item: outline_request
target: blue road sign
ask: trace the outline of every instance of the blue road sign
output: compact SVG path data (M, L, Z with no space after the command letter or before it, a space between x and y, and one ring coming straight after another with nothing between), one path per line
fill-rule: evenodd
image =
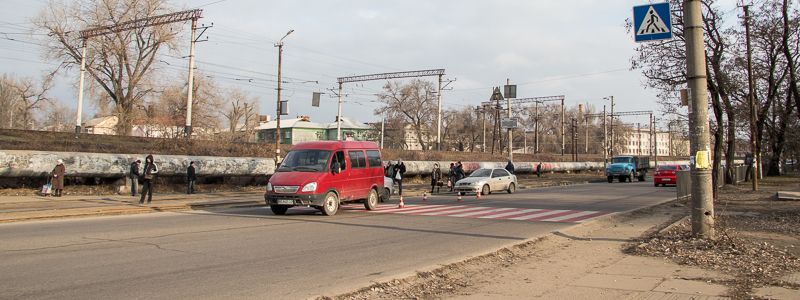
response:
M641 42L668 39L672 39L672 28L670 7L668 2L659 3L636 6L633 7L634 33L636 42Z

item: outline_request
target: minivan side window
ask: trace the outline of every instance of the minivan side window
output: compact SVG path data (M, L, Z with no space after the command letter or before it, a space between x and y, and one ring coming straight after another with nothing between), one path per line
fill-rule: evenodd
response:
M382 163L380 153L380 151L376 150L367 150L367 157L369 165L369 168L375 168L382 167Z
M336 152L332 159L331 166L332 168L337 162L340 166L340 168L343 172L346 168L346 163L343 151L339 151L337 152Z
M355 151L348 151L348 153L352 166L352 168L356 169L357 168L365 168L366 166L366 158L363 151L359 150Z

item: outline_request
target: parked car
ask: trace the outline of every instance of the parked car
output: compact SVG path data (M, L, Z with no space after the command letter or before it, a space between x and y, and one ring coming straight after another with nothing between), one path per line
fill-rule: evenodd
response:
M284 215L292 206L309 206L319 209L325 215L335 215L342 202L363 202L368 211L377 208L380 192L384 191L384 180L380 149L377 144L370 142L348 141L321 141L301 143L294 146L269 180L264 197L267 204L276 215Z
M380 200L381 202L385 202L389 200L393 194L394 190L394 182L392 178L385 176L384 177L384 184L382 192L380 194Z
M481 195L487 195L494 191L501 191L506 190L509 194L514 193L517 185L517 180L516 176L501 168L492 169L482 168L473 172L467 177L456 182L453 190L460 194L469 193L481 193Z
M654 173L654 186L658 187L659 185L664 186L668 184L676 184L677 171L689 170L689 165L662 165L657 167Z

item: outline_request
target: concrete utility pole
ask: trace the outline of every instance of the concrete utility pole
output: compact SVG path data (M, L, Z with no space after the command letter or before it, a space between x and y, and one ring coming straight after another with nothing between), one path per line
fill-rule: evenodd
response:
M614 117L615 119L615 107L614 96L610 96L611 106L610 127L610 155L613 159L614 154L615 142Z
M382 150L384 147L384 141L385 123L385 119L382 119L381 124L381 135L380 146Z
M561 155L564 156L565 154L565 112L564 99L562 99L561 102Z
M483 107L482 112L483 118L482 116L483 138L483 149L482 149L485 154L486 150L486 107Z
M196 40L197 22L197 18L193 18L191 24L191 34L190 47L189 64L187 96L187 110L186 117L185 132L186 138L191 138L192 132L192 110L193 100L194 78L195 50Z
M338 104L336 121L337 123L337 136L336 140L341 142L341 124L342 106L343 102L342 97L343 89L342 82L339 82L338 87Z
M508 128L507 136L508 142L508 159L513 162L513 128ZM508 118L510 119L512 118L512 114L511 99L509 96L508 91L506 94L507 106L507 110ZM507 85L510 86L510 79L507 78Z
M695 158L691 169L692 185L692 212L691 216L692 224L692 232L694 236L705 238L714 238L714 213L711 171L709 167L710 139L708 116L708 97L704 39L701 4L701 0L684 0L683 5L684 17L684 36L686 43L687 73L688 86L691 92L690 129L691 140L690 155ZM706 161L698 161L702 158Z
M752 52L750 40L750 29L749 22L750 18L749 13L749 5L743 5L744 14L747 60L748 82L748 96L750 112L751 151L753 155L752 180L752 191L758 191L758 181L760 157L757 140L757 116L754 89L754 83L752 73Z
M80 75L78 91L78 98L77 111L76 122L75 133L78 134L82 132L82 110L83 102L84 86L86 67L87 43L87 38L82 38L82 53L81 60Z
M534 150L534 154L540 153L539 152L539 105L539 101L535 102L535 113L534 122L535 120L534 129L534 139L535 143Z
M642 154L642 150L641 146L642 142L641 133L641 125L638 121L637 123L637 155L641 155Z
M437 111L437 151L441 151L441 138L442 116L442 103L441 99L442 93L442 76L441 73L438 77L438 81L437 106L438 106Z
M275 158L276 166L280 161L280 151L281 137L280 122L283 109L281 100L282 82L282 54L283 40L295 30L289 30L275 45L278 49L279 53L278 57L277 92L277 98L276 121L276 135L275 154Z
M608 149L607 128L607 116L606 105L604 105L603 108L603 144L602 146L603 154L604 168L607 164L608 160Z

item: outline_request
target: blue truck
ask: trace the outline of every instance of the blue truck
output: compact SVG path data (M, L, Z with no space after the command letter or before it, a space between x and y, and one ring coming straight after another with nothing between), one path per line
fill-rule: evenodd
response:
M605 170L605 174L609 183L613 182L614 178L617 178L621 182L632 182L632 180L635 176L640 182L645 181L645 177L649 166L649 157L643 156L615 156Z

